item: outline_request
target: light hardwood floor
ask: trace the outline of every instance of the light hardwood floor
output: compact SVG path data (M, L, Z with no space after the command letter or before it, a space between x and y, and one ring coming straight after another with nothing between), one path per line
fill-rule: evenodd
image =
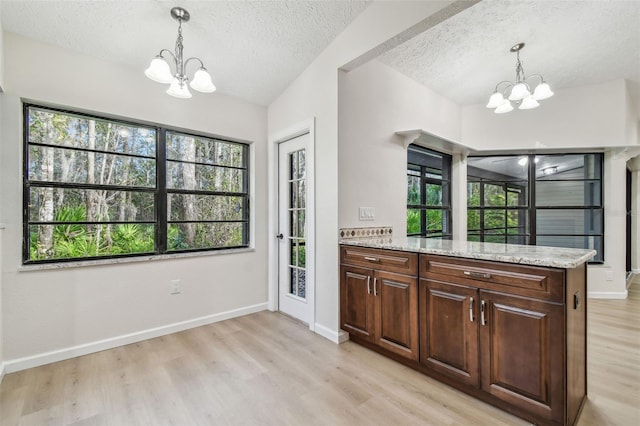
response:
M351 342L336 345L308 331L305 326L277 313L263 312L53 364L6 375L0 387L0 422L1 426L18 425L207 425L212 424L273 425L524 425L528 423L464 394ZM640 425L640 277L636 277L627 301L588 300L588 380L589 398L577 425Z

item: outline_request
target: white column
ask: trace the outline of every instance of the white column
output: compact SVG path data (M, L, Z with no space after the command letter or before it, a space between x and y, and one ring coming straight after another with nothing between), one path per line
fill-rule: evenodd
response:
M452 154L451 200L453 229L452 230L452 236L454 240L466 240L467 236L467 154Z

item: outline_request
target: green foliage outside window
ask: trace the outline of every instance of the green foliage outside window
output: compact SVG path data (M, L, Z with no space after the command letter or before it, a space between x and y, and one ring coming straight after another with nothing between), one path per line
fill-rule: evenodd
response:
M155 128L41 107L26 105L24 114L28 124L25 137L26 151L25 187L26 213L25 262L90 258L246 246L248 233L246 145ZM167 160L163 165L158 162L156 149L166 151ZM166 206L166 211L160 211L160 205ZM167 173L158 176L163 169Z

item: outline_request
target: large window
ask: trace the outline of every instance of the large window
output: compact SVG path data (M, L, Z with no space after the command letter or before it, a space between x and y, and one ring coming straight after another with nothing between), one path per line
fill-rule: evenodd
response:
M23 263L50 262L239 247L248 246L248 146L244 144L141 124L92 116L33 105L25 105L24 220Z
M468 241L501 242L563 247L596 249L597 254L592 262L603 262L603 250L604 222L602 188L602 154L565 154L561 155L533 155L493 157L468 157L468 213L467 217Z
M467 173L467 240L472 241L479 241L501 243L528 244L530 240L529 220L529 176L528 167L520 165L523 161L516 157L469 157Z
M410 145L408 149L407 174L407 235L434 238L451 239L451 188L450 184L451 168L451 157L443 154L414 145Z

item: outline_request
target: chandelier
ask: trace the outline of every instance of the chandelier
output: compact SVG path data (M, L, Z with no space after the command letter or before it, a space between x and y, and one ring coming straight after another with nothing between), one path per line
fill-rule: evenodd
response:
M193 57L184 60L183 55L183 51L182 22L189 22L190 16L188 11L180 7L175 7L171 9L171 16L179 22L178 30L178 34L175 46L175 54L167 49L162 49L156 57L152 60L150 65L145 71L145 75L152 80L164 84L171 84L166 93L172 96L180 98L191 98L192 96L187 85L189 79L186 74L186 67L190 61L199 61L200 67L195 73L189 85L194 90L205 93L212 93L217 89L213 84L210 75L199 58ZM169 64L163 54L172 58L176 73L172 74Z
M499 114L509 112L514 109L511 100L520 106L518 108L523 110L537 108L539 105L539 100L547 99L554 94L541 75L535 74L529 76L525 76L523 67L519 55L520 50L524 48L525 43L519 43L510 48L510 52L515 52L517 56L516 69L516 78L515 82L505 81L498 83L486 106L488 108L495 108L494 112ZM531 94L531 86L526 82L533 78L538 78L540 81ZM504 84L502 91L499 91L499 87ZM509 94L507 94L510 88Z

